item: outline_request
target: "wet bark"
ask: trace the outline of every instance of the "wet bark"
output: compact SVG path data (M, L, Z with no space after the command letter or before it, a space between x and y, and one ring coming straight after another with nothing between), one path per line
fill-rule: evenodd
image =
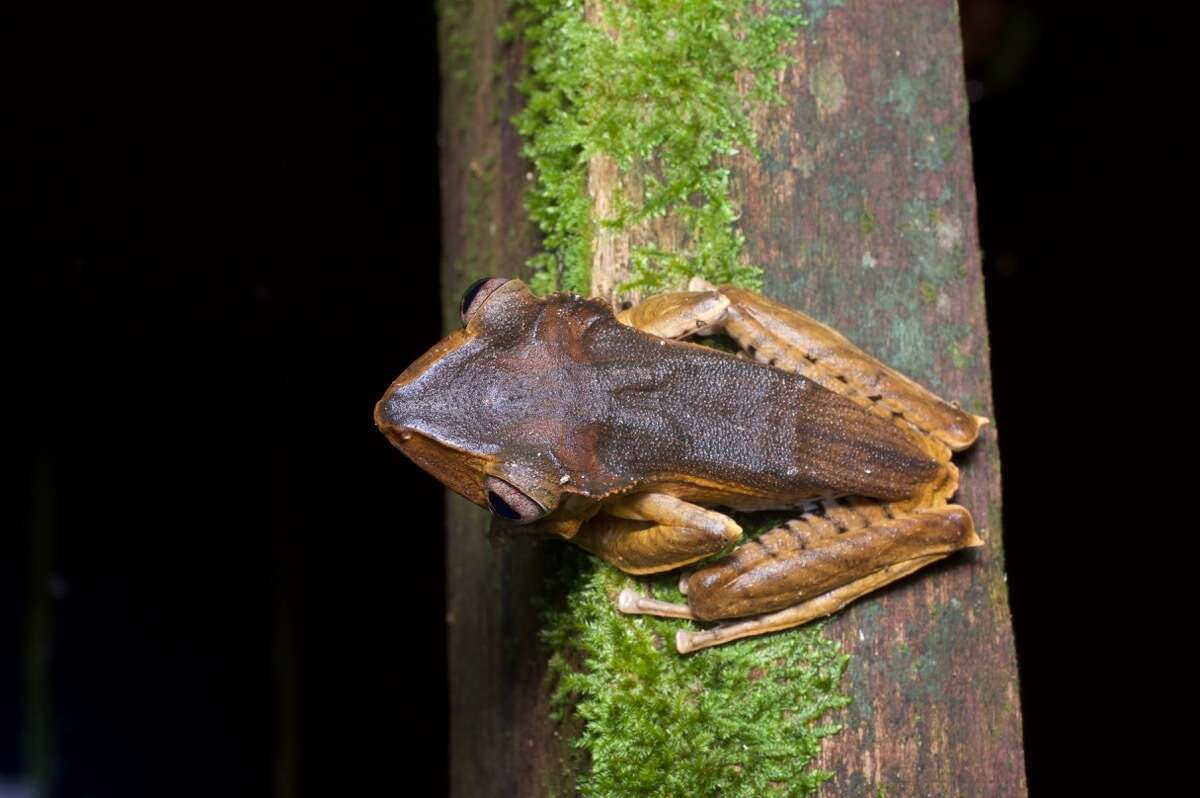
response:
M988 353L957 9L947 0L814 5L811 24L790 47L797 61L781 76L786 105L762 109L754 119L761 154L744 154L733 164L748 261L765 266L767 294L827 322L881 359L976 414L992 416ZM826 628L852 656L844 683L855 701L833 719L846 727L824 743L819 765L835 774L822 795L1024 795L1025 784L1017 674L1004 574L996 429L989 425L974 448L956 458L964 473L957 501L969 508L987 545L931 567L844 610ZM451 780L453 796L542 795L570 788L562 732L547 716L543 658L537 650L536 598L544 570L545 548L521 541L496 549L488 542L486 513L453 496L447 499L448 623L451 696ZM463 288L479 276L519 274L536 241L520 202L529 172L509 119L518 107L519 51L495 40L506 6L502 0L448 0L442 4L442 110L443 304L449 325Z

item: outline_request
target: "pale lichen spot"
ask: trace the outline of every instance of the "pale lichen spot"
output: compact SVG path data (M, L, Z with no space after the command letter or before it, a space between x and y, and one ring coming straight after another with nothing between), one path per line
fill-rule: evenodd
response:
M818 111L823 117L835 113L844 106L847 94L847 87L843 76L837 64L830 61L825 61L817 64L811 69L809 77L809 88L817 103Z
M910 117L913 113L918 98L918 85L911 77L903 73L899 73L894 78L886 96L886 102L892 105L895 110L906 117Z
M935 233L937 244L941 249L949 251L961 246L963 233L961 221L956 217L939 215L935 228Z

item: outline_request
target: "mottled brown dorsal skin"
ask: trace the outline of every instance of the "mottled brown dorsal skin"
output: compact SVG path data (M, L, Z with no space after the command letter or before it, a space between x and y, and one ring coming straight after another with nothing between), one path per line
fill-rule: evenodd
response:
M891 500L909 497L936 476L939 467L907 432L805 378L709 348L661 339L618 323L605 303L562 294L537 299L517 280L497 290L464 329L442 341L398 378L376 408L376 421L393 442L448 485L481 506L487 506L482 482L487 474L503 478L562 515L581 516L580 508L615 494L638 491L665 492L689 500L744 509L793 507L813 498L853 494Z

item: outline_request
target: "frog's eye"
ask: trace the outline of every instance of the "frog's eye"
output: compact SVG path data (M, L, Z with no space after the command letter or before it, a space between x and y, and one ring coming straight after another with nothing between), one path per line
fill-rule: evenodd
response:
M546 514L546 510L530 497L508 483L495 477L489 476L485 479L485 485L489 507L494 514L508 520L520 523L534 521Z
M460 305L460 317L463 324L467 324L470 319L483 305L491 294L504 283L508 282L510 278L485 278L478 280L468 287L464 293Z

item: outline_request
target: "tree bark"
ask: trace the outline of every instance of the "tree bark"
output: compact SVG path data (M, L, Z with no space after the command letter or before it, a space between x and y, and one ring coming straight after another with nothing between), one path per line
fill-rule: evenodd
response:
M536 600L544 580L546 547L523 540L501 547L488 541L490 514L454 494L446 492L447 640L450 675L450 791L452 796L545 796L561 783L560 748L543 684L547 662L538 640ZM442 87L441 162L443 320L447 331L459 325L459 302L464 290L481 276L519 276L537 241L522 204L529 166L520 156L521 143L509 120L521 107L516 84L522 70L520 49L499 43L496 33L508 14L506 0L443 0L439 5L439 37Z
M790 47L796 62L781 75L785 106L763 108L754 119L760 153L743 153L733 165L748 260L766 267L766 294L826 322L881 359L976 414L992 416L987 342L957 9L949 0L812 4L811 24ZM852 656L843 685L855 700L832 719L846 728L825 741L819 765L835 774L823 795L1024 795L1025 784L1017 674L1004 574L996 429L991 425L959 462L964 475L957 501L971 510L987 547L951 558L861 601L834 617L826 629ZM451 694L451 791L454 796L544 795L570 788L565 742L547 713L543 655L538 647L536 597L544 572L545 547L521 541L496 549L487 541L488 514L454 496L447 499L448 634ZM443 305L447 327L457 324L457 302L465 286L482 275L520 275L536 241L521 204L529 170L509 120L519 107L520 52L495 38L505 14L505 0L445 0L441 5L442 109Z
M784 75L787 104L756 120L763 159L742 158L737 173L748 259L766 266L766 293L825 321L886 362L976 414L993 417L985 311L958 15L952 0L858 3L830 10L795 43L796 62ZM938 564L850 607L825 628L852 655L845 680L854 700L839 720L846 728L824 744L819 764L835 774L824 795L860 795L881 787L888 795L1020 795L1026 793L1016 661L1005 582L1000 520L1000 476L996 428L988 425L976 445L958 459L964 477L956 501L971 510L987 546Z

